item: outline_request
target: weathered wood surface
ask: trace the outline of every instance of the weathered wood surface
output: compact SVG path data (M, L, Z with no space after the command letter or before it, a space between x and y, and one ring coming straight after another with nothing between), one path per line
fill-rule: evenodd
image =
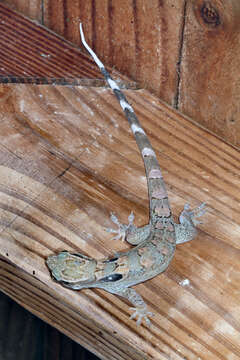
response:
M111 226L109 215L111 211L117 212L122 221L126 221L131 209L136 214L136 225L144 225L148 220L148 202L145 176L142 161L125 119L111 91L103 88L93 88L55 86L7 85L1 87L0 116L0 222L1 226L0 245L1 262L0 269L0 289L32 312L59 329L104 359L236 359L240 358L240 320L239 207L240 197L239 152L177 113L145 91L124 91L134 107L156 150L167 185L173 212L177 217L186 201L195 206L205 200L210 211L204 217L198 237L195 241L178 246L175 258L165 273L136 287L155 314L152 327L136 327L135 322L129 320L129 304L120 298L97 289L75 292L62 287L51 279L44 261L48 255L64 249L76 251L99 258L130 247L126 243L112 241L103 228Z
M121 7L118 1L100 0L75 1L69 0L52 0L44 1L40 4L39 0L32 0L39 9L38 13L42 14L42 24L75 44L82 46L79 35L78 24L82 20L88 42L106 64L117 69L123 74L138 82L140 87L146 88L154 92L164 100L174 105L178 81L177 65L179 58L179 51L184 9L184 0L169 0L165 1L153 0L149 1L141 0L135 1L121 0ZM31 7L28 0L15 0L15 9L22 12L26 15L32 15ZM12 0L6 0L5 3L12 4Z
M4 5L0 3L0 82L35 83L74 84L78 84L86 86L105 86L105 81L101 78L98 68L92 59L87 56L77 48L61 37L52 32L46 28L35 23L13 11ZM117 72L109 70L119 82L120 86L124 83L124 87L131 88L136 88L136 84Z
M240 39L240 0L234 0L229 1L219 0L204 1L200 0L192 0L188 2L186 13L187 17L184 31L179 96L178 103L178 107L181 111L195 119L204 126L208 128L235 145L240 146L240 109L239 105L240 93L240 49L239 45Z
M44 4L47 2L44 0L6 0L2 1L5 3L11 8L20 12L26 16L41 23L43 22L44 18Z
M240 37L239 25L240 21L240 0L213 0L209 1L201 0L165 0L137 1L121 0L121 7L118 1L101 0L77 1L67 0L63 1L55 0L42 1L36 0L4 0L26 15L36 19L65 38L81 46L78 31L78 24L80 20L84 23L87 39L104 62L110 66L114 66L118 70L136 81L143 87L154 93L159 97L191 117L201 124L235 145L240 146L240 111L239 107L240 87L240 49L239 45Z

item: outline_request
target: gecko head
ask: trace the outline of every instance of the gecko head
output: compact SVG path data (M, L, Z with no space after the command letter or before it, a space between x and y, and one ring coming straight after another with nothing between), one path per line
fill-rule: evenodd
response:
M54 279L60 282L69 283L67 284L72 284L80 282L84 282L92 278L96 265L95 260L88 258L83 255L79 254L71 254L67 251L63 251L56 255L52 255L47 258L46 263Z

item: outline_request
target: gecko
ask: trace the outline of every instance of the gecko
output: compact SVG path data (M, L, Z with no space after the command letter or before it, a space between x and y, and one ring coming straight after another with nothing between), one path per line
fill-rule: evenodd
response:
M176 245L195 239L197 233L196 224L202 223L197 219L206 212L205 202L191 211L189 204L185 204L184 208L179 217L179 223L174 222L162 173L154 150L132 107L117 84L112 78L101 61L87 43L83 31L82 25L80 22L80 31L81 41L92 57L115 95L128 121L143 159L147 181L149 200L149 224L138 228L134 224L134 215L132 211L128 218L128 224L121 224L116 214L111 214L111 219L116 226L105 230L114 234L113 239L120 239L134 245L130 250L118 253L111 257L99 260L84 255L80 253L71 253L67 251L62 251L56 255L52 255L47 258L46 263L54 279L65 287L75 290L87 288L101 288L108 292L125 298L134 306L129 308L132 312L130 319L136 319L136 324L140 325L144 319L147 325L151 325L150 319L154 314L148 310L147 305L141 296L131 287L153 278L166 270L174 255Z

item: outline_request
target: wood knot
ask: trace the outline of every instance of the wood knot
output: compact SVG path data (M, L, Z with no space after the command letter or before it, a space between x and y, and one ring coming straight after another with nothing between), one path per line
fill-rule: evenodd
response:
M202 6L201 9L201 16L205 24L206 24L212 27L216 27L220 25L220 16L218 10L212 6L211 2L207 1L205 1Z

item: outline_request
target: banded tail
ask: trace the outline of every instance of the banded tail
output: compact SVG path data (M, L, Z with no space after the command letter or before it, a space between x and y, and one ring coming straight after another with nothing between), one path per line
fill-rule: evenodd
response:
M101 61L87 43L86 44L81 22L80 25L80 31L81 39L83 44L90 54L99 68L118 100L130 125L143 159L147 178L150 206L150 220L155 223L158 217L162 218L171 216L171 212L166 189L162 176L160 167L155 153L145 132L141 126L132 106L128 102L115 81L113 80Z

